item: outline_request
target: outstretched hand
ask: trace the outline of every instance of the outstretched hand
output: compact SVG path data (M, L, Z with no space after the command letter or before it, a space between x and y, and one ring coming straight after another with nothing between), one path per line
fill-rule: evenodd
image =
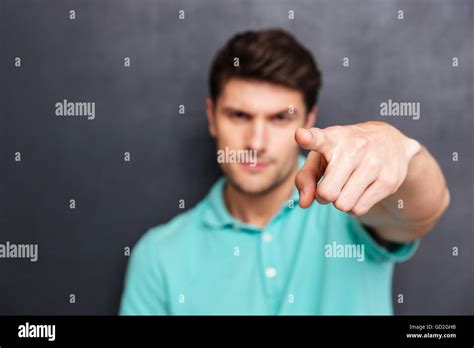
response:
M295 140L302 148L310 150L303 166L296 177L296 185L300 194L300 205L303 209L309 207L315 199L322 204L332 203L339 210L358 216L364 215L376 204L388 196L396 192L403 182L407 174L409 161L420 150L421 146L417 141L407 137L393 126L382 122L366 122L361 124L342 126L334 126L323 129L317 128L304 129L300 127L295 134Z

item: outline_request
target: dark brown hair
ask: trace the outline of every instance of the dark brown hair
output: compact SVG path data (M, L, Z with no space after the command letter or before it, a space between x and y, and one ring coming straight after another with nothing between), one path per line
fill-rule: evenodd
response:
M321 74L311 53L304 47L290 34L282 29L272 28L266 30L256 31L248 31L240 33L231 38L215 57L211 67L209 79L210 96L215 101L220 94L225 83L232 77L258 80L277 84L298 90L303 94L307 112L311 111L312 107L317 103L318 93L321 86ZM238 66L234 66L235 58L238 58Z

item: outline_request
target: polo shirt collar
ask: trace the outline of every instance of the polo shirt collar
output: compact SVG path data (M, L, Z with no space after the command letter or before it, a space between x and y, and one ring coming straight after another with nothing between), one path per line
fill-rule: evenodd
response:
M227 179L225 176L221 176L211 188L206 198L208 203L203 213L203 221L208 225L215 228L222 228L230 226L239 226L240 228L244 228L252 230L258 230L255 226L242 222L234 218L227 209L224 199L224 190ZM290 205L288 201L283 202L282 206L278 214L281 214L292 208L297 206L299 201L299 193L295 185L289 200L292 201ZM304 163L305 157L301 155L298 158L298 168L300 169Z

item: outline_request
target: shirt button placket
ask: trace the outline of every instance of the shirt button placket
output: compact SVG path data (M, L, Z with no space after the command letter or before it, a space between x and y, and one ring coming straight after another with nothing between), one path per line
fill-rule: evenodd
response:
M278 274L278 267L277 269L274 241L274 237L270 231L266 230L262 230L261 240L262 262L263 260L262 269L265 287L269 302L269 304L272 308L272 312L275 299L275 296L277 296Z

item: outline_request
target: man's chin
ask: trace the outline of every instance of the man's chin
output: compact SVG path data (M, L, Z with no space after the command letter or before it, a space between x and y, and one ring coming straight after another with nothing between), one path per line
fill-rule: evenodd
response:
M258 182L251 182L254 180L235 180L229 177L228 180L229 184L237 191L244 194L251 196L260 196L266 194L274 189L276 185L271 182L270 183Z

